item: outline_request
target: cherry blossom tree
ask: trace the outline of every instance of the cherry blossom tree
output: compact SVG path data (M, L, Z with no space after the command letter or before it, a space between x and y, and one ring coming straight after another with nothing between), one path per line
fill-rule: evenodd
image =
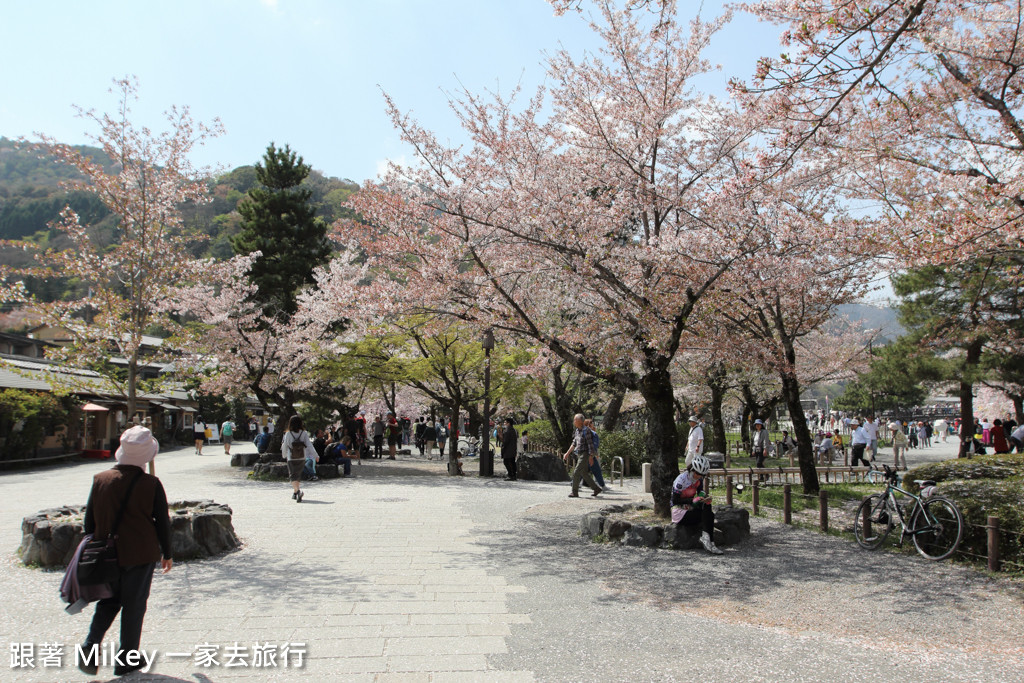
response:
M275 435L283 436L288 421L304 393L314 393L327 383L317 364L324 354L338 351L339 338L314 319L292 319L286 329L277 324L278 318L253 296L258 287L249 280L249 269L260 252L220 262L210 261L192 262L190 278L193 282L169 291L163 305L165 310L194 320L174 342L183 355L177 362L180 372L195 377L204 391L232 396L254 395L268 414L277 416ZM359 272L359 267L348 264L353 272Z
M877 218L873 237L899 259L897 267L963 262L994 256L1024 262L1024 195L1019 170L1024 162L1024 83L1021 71L1024 6L1008 0L874 2L767 0L746 6L764 19L785 25L784 44L791 49L778 58L761 60L753 85L735 84L747 103L784 115L779 144L793 150L807 143L829 146L848 166L843 191Z
M578 370L622 388L641 392L651 415L648 446L654 469L653 492L657 513L668 515L671 482L677 473L680 448L674 415L670 367L690 318L736 259L749 250L744 226L717 220L722 198L737 190L730 168L733 153L752 136L751 119L691 90L690 80L710 68L700 54L721 22L676 22L674 2L655 13L621 12L602 2L592 28L605 40L602 52L579 60L563 51L549 60L549 89L541 89L521 108L513 96L462 94L451 103L472 143L462 149L446 145L387 100L393 122L417 155L418 165L406 169L393 165L380 182L368 184L352 202L367 223L339 225L342 237L359 242L376 276L362 299L374 301L377 315L408 310L458 319L539 345ZM621 367L618 358L633 358L630 367Z
M73 341L68 345L47 354L73 366L96 370L127 398L127 414L134 415L139 384L139 367L143 360L143 336L152 325L173 326L173 322L158 308L167 287L187 277L189 257L185 247L190 239L183 229L179 206L207 200L206 171L194 168L188 158L194 148L222 131L218 120L209 125L194 122L187 107L170 109L166 115L169 130L158 134L131 122L131 104L137 97L137 80L128 77L114 82L119 101L115 114L79 110L79 115L95 124L100 131L91 138L115 166L115 171L107 173L100 162L67 145L42 135L41 149L79 171L85 179L73 186L96 195L118 219L113 245L106 243L67 206L50 226L68 238L69 249L34 250L35 266L1 272L0 299L23 305L46 324L66 330ZM74 279L86 293L78 298L48 302L29 296L22 283L25 277ZM34 244L21 245L33 251Z

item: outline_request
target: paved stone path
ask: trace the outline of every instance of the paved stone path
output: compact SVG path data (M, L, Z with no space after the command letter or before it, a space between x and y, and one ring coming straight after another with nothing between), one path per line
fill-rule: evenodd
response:
M287 483L250 482L213 447L201 458L187 449L159 455L156 468L172 500L208 498L231 505L243 549L216 560L184 563L154 580L142 645L162 653L153 674L131 680L181 681L276 680L412 681L639 680L885 680L1018 681L1024 679L1024 602L1015 586L948 563L938 565L904 555L862 552L847 541L756 519L754 539L717 559L700 552L679 553L608 547L584 542L577 534L579 514L607 503L644 498L634 481L600 499L567 500L568 485L445 477L440 464L417 460L369 461L354 467L356 478L312 483L302 504L293 503ZM25 669L2 668L1 681L88 680L73 665L70 650L84 637L92 610L66 616L57 595L60 574L26 569L9 553L0 568L0 633L5 643L64 644L65 667ZM20 540L20 518L43 507L84 502L92 475L109 464L85 463L37 471L0 473L0 545L11 553ZM254 644L305 643L303 668L226 667L232 645L251 664ZM207 643L218 650L220 667L196 666L196 650ZM165 653L190 654L170 660Z

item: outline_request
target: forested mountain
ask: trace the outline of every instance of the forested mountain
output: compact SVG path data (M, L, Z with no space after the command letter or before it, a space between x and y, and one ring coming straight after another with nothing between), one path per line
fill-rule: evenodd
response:
M63 189L60 183L78 180L78 172L29 146L19 146L13 141L0 136L0 240L28 240L60 247L60 237L53 234L47 223L56 219L63 206L69 205L81 215L83 223L99 231L109 240L116 240L116 221L97 198L86 192ZM212 201L204 205L183 207L186 228L198 238L194 250L195 256L209 256L222 259L232 255L229 237L237 232L240 218L236 207L257 181L254 166L242 166L210 180ZM313 169L304 184L309 187L317 216L330 223L351 213L342 206L359 185L349 180L329 177ZM25 258L23 250L0 249L0 264L22 264ZM76 147L97 160L110 170L113 166L98 148Z

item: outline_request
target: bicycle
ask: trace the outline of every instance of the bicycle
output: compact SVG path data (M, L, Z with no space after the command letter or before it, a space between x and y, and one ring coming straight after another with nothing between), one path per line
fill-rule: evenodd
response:
M935 482L927 480L914 480L922 488L922 496L917 496L899 487L901 475L884 464L884 479L887 485L884 493L873 494L863 501L858 508L854 522L854 533L858 544L865 549L876 549L884 542L898 521L902 529L900 547L907 536L911 537L918 552L924 557L931 560L944 560L954 553L962 539L964 525L962 516L956 505L948 499L935 494ZM897 503L896 493L913 500L903 505Z

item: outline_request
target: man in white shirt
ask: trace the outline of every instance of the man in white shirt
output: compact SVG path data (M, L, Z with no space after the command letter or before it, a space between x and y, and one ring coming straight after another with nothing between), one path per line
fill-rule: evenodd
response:
M860 459L864 466L870 465L864 457L864 453L866 448L870 442L870 437L868 433L856 420L851 420L851 427L854 429L851 443L852 447L851 466L857 466Z
M699 454L703 454L704 438L703 430L696 416L691 415L688 419L690 430L689 432L685 463L688 467L691 463L694 456Z
M866 419L863 428L867 433L869 438L869 444L872 455L872 461L877 458L878 430L878 425L873 415L869 415Z

